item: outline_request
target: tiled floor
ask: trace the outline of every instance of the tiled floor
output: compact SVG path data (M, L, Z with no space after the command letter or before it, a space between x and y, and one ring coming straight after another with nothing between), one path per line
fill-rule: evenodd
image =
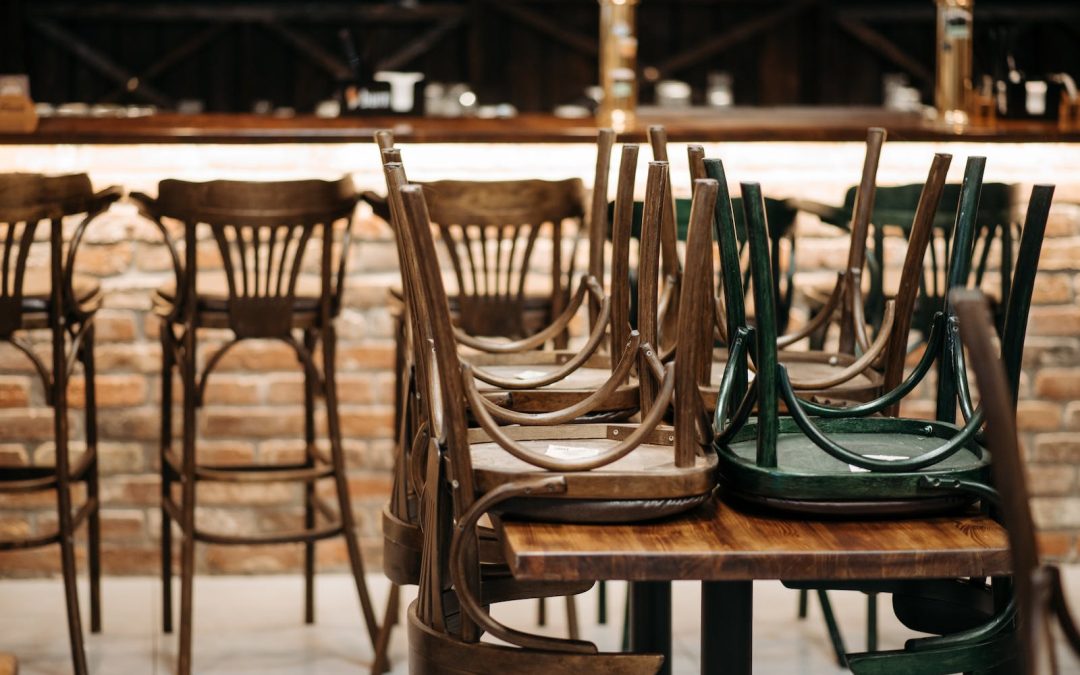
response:
M201 577L196 580L195 669L198 673L323 675L368 672L372 653L362 625L350 577L326 574L317 581L317 625L301 624L302 585L299 576ZM175 636L161 634L159 581L146 578L108 578L103 582L105 632L88 638L88 657L92 673L123 674L170 673L175 662ZM843 673L835 664L817 603L812 601L810 618L801 622L796 619L797 594L771 581L755 585L754 673L800 675ZM3 580L0 589L0 651L13 651L19 656L22 675L50 675L70 672L61 587L59 580ZM674 672L697 673L699 606L697 584L679 583L674 590L675 643ZM833 593L833 600L848 647L853 651L865 644L865 598L855 593ZM618 649L619 621L597 626L595 589L577 599L583 633L603 649ZM535 629L536 601L500 605L496 616L520 628ZM899 647L911 634L893 620L886 601L879 609L882 648ZM407 673L405 633L400 629L395 632L392 651L393 673ZM562 635L564 611L561 599L548 603L549 632ZM613 584L608 599L610 617L619 618L623 607L623 584ZM369 581L378 605L383 607L387 581L373 574ZM1080 569L1068 570L1070 588L1080 590ZM1079 673L1076 662L1066 661L1064 672Z

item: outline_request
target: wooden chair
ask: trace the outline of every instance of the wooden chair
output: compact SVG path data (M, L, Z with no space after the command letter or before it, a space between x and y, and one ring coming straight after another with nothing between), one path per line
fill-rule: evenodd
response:
M549 426L562 415L523 416L485 400L474 382L470 366L458 358L441 278L418 263L435 255L421 187L407 186L401 189L408 220L408 274L414 281L416 338L434 347L417 351L419 379L429 381L430 418L439 422L427 451L422 518L425 540L425 559L420 598L410 613L410 647L413 666L457 670L431 655L450 644L473 653L470 672L518 672L507 655L477 641L481 630L524 649L513 652L526 672L564 672L569 667L583 667L590 672L654 672L660 661L655 657L596 655L592 645L525 634L496 623L483 608L483 587L478 575L475 528L481 516L495 509L503 518L515 513L531 517L609 522L661 517L682 511L699 503L711 493L713 457L702 454L699 434L703 413L698 400L690 396L677 402L675 428L659 425L674 395L677 378L695 365L691 354L665 367L645 339L656 334L655 316L642 333L630 332L613 382L623 379L631 364L640 363L643 378L655 378L655 387L642 386L642 420L641 424ZM659 234L666 163L650 165L646 227ZM463 613L456 641L442 630L446 608L441 607L445 564L449 566L454 591ZM482 428L469 431L462 399L466 398ZM643 264L658 270L658 246L642 254ZM598 669L571 658L566 655L590 655ZM655 280L642 298L658 297ZM707 224L708 208L703 207L696 220ZM500 427L510 417L522 426ZM707 201L713 186L701 188ZM659 244L656 234L644 239ZM614 659L632 659L616 666Z
M794 389L802 395L834 403L847 403L870 400L884 391L885 372L901 364L907 350L893 347L906 339L908 321L903 317L894 322L895 316L888 315L874 337L874 329L868 326L864 315L861 285L869 210L872 206L878 160L885 137L884 129L869 129L861 189L866 198L861 201L852 225L853 232L846 269L839 274L834 288L821 310L799 329L778 337L779 354L789 371ZM742 291L744 282L748 281L748 269L741 282L733 275L730 285L726 281L719 285L718 307L729 306L717 314L719 336L726 340L733 334L733 328L748 320L740 296L735 304L727 300L727 293ZM722 164L718 161L705 162L701 146L690 146L689 151L692 177L724 178ZM835 350L810 349L798 350L792 347L824 331L834 322L840 327L839 345ZM922 267L914 262L906 267L897 300L898 306L903 306L915 292L912 286ZM738 237L740 223L732 208L740 203L735 199L727 200L726 196L718 206L717 218L732 220L740 247L747 237ZM923 196L935 200L948 165L948 159L940 157L931 173L931 191ZM770 264L775 287L778 277L776 230L770 225ZM722 267L739 270L739 257L733 254L722 262ZM717 385L722 374L722 366L717 362L712 382ZM766 217L778 210L766 208ZM790 293L792 281L790 277L786 282ZM778 289L773 295L778 299L782 297Z
M314 543L343 535L369 636L374 639L379 630L364 578L364 569L349 496L336 395L336 334L333 321L340 310L350 241L348 228L357 199L350 178L332 182L315 180L270 183L161 181L156 200L140 194L132 195L143 214L159 226L169 248L176 274L176 284L158 289L153 302L160 317L163 358L161 459L163 608L166 633L172 629L172 523L178 524L181 537L181 585L179 673L191 672L192 612L195 543L254 545L295 542L304 544L305 622L314 622ZM197 411L204 401L208 378L229 348L246 339L281 340L294 350L305 374L305 460L296 464L265 466L200 464L196 457ZM285 532L236 535L207 531L196 524L196 487L199 482L261 483L282 481L303 483L305 489L303 527ZM199 269L197 247L200 232L207 231L216 243L225 271L215 276ZM208 357L199 371L197 332L201 328L228 329L234 338ZM173 451L173 368L179 372L183 392L181 453ZM315 399L325 400L330 456L315 446ZM182 221L184 246L182 258L161 219ZM315 493L317 481L333 480L337 496L336 509ZM318 280L310 285L301 272L308 249L317 262ZM180 487L180 500L174 498L172 485Z
M75 274L76 254L89 223L123 193L116 186L94 194L86 174L50 177L37 174L0 174L0 340L13 346L31 361L44 387L46 402L54 411L55 465L0 468L0 493L56 491L58 520L57 530L22 539L0 541L0 552L59 544L64 585L73 672L84 675L87 671L76 582L75 532L83 523L87 524L91 632L101 631L100 590L100 531L94 352L94 316L101 303L101 290L96 281ZM86 451L77 459L71 458L67 391L76 363L82 364L85 387L85 417ZM50 332L51 364L41 358L29 338L29 331ZM40 240L49 250L49 268L39 270L28 265L34 243ZM65 243L62 218L74 215L83 216ZM84 484L87 498L77 509L73 502L73 485Z
M1000 512L1008 533L1013 564L1013 584L1017 599L1019 644L1021 671L1025 675L1050 675L1059 672L1051 625L1056 622L1073 653L1080 657L1080 633L1068 607L1059 569L1055 566L1040 561L1025 476L1026 471L1017 437L1015 402L1012 367L1002 360L994 344L995 327L987 300L979 291L965 290L951 291L950 297L960 321L960 331L977 380L982 407L987 417L987 444L994 458L992 465L995 486L1000 495Z
M485 396L519 412L550 412L595 400L596 389L605 383L611 372L611 357L600 352L612 317L611 301L604 293L601 281L590 275L583 278L568 306L554 322L528 338L508 342L475 337L455 326L454 335L475 371ZM398 333L397 429L398 435L394 490L383 514L384 570L394 585L377 651L376 668L381 668L391 622L397 615L397 586L418 583L422 550L417 511L418 495L410 466L411 451L421 430L416 422L417 392L413 378L414 366L406 348L412 330L401 312ZM593 418L624 419L637 410L637 386L632 379L607 392L598 405L590 408ZM584 345L574 350L538 349L565 332L571 319L578 314L586 298L590 301L590 334ZM605 205L608 167L615 133L603 129L599 134L596 189ZM382 149L389 194L393 194L406 182L399 151L391 147ZM397 239L400 268L405 269L404 244L401 240L404 216L392 208L388 215ZM633 162L623 161L621 184L628 184L632 193L636 154L632 153ZM568 598L568 619L572 634L576 633L576 613L572 600ZM501 564L501 552L493 548L485 560ZM602 280L603 256L590 262L597 266Z

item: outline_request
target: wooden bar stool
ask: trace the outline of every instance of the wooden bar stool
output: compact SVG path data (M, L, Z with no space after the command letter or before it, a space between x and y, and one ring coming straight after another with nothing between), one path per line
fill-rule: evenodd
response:
M10 344L32 361L54 414L55 465L51 466L0 468L0 492L14 493L56 490L58 514L58 530L26 539L0 541L0 551L24 549L59 543L74 673L87 673L77 589L74 538L77 528L86 522L88 529L91 632L101 630L100 593L100 534L96 415L93 348L94 340L93 318L102 301L98 282L73 273L79 245L90 222L122 194L120 188L110 188L95 194L86 174L51 177L34 174L0 174L0 340ZM76 362L82 365L85 384L85 453L73 463L70 450L67 390ZM28 338L30 331L48 331L51 336L51 365L41 358ZM49 248L49 269L37 270L27 265L36 239ZM71 236L65 243L62 218L72 215L83 215ZM71 488L80 482L86 486L86 501L74 510ZM38 234L47 228L45 238Z
M195 542L250 545L296 542L305 544L305 622L313 622L314 543L343 535L369 636L374 640L379 629L367 589L348 488L337 403L335 366L336 340L334 321L340 310L349 245L349 225L358 198L349 178L333 182L314 180L262 183L215 181L203 183L163 180L156 199L134 194L143 214L159 226L169 247L177 278L176 285L157 289L154 308L162 320L161 335L163 355L161 463L163 608L166 633L172 628L172 522L178 524L181 537L181 585L179 673L191 673L192 613ZM196 459L197 410L203 403L208 378L223 355L236 344L249 338L285 341L295 352L305 376L305 460L299 464L267 466L203 466ZM222 534L201 529L195 521L197 483L206 481L239 483L298 482L305 486L303 527L293 531L249 535ZM234 338L198 367L197 331L201 328L230 329ZM208 232L217 246L225 271L216 277L198 269L197 243L201 232ZM172 449L172 369L178 369L183 393L182 446L180 454ZM330 450L329 457L315 446L315 399L325 401ZM183 259L161 219L175 219L183 223ZM337 495L336 509L315 494L317 481L333 480ZM302 276L305 254L311 247L319 277L315 284ZM344 222L338 253L335 233ZM179 483L180 500L174 499L172 484Z

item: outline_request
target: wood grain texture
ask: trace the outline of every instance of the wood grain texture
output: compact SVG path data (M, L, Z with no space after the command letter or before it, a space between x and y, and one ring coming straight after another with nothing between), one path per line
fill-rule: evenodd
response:
M682 517L657 523L612 526L562 525L508 521L500 523L507 560L517 579L730 580L775 579L794 580L860 580L1005 575L1010 568L1005 530L982 514L901 521L801 521L744 512L714 499Z
M164 113L147 117L126 119L44 117L33 134L0 134L0 144L104 143L300 143L369 142L375 130L392 128L398 141L407 143L426 142L487 143L514 142L596 142L597 130L591 120L560 119L546 114L527 113L511 119L383 117L353 117L324 119L309 115L284 118L243 114L183 115ZM700 116L640 111L639 127L619 135L622 142L644 142L648 124L665 124L669 142L822 141L864 141L868 126L888 127L891 142L922 141L1022 142L1080 142L1080 129L1062 129L1055 124L1037 121L1000 120L988 125L970 125L961 131L923 121L916 115L891 113L878 108L838 107L812 107L742 108Z

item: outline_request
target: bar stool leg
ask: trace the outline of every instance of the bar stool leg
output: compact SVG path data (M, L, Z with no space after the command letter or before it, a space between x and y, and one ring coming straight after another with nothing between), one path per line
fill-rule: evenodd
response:
M97 440L94 347L95 332L92 325L86 328L81 350L84 370L85 406L85 425L87 452L92 453L93 459L88 468L87 485L87 500L94 505L88 515L88 548L90 587L91 633L101 632L101 576L100 553L101 549L99 483L99 459L97 453Z
M161 531L160 536L160 546L162 589L163 631L170 634L173 630L172 583L172 521L164 502L170 498L172 477L172 471L166 457L172 442L173 374L174 363L173 358L171 332L168 322L163 320L160 329L160 337L162 353L161 431L159 460L160 464Z
M371 675L381 675L389 671L388 646L393 627L397 624L399 611L400 587L392 582L390 589L384 621L379 631L375 646L375 653L371 670Z
M333 325L324 327L323 340L324 396L326 401L327 417L332 459L341 520L352 570L368 632L374 649L379 629L365 580L363 563L354 521L342 447L340 424L336 394L335 360L336 356L336 336Z
M74 672L78 675L84 675L88 672L84 648L77 586L70 477L67 410L65 340L63 329L54 324L52 345L53 351L53 389L54 437L56 452L55 468L58 480L57 491L58 525L62 572L66 604L69 635Z
M305 364L304 371L305 439L305 467L312 467L315 463L315 426L314 411L317 374L312 372L311 367ZM315 542L304 542L304 621L307 625L314 623L314 587L315 565ZM304 487L304 527L308 530L315 528L315 512L314 508L315 486L314 481L307 481ZM317 339L315 331L307 330L304 334L304 345L309 354L313 353Z
M194 329L189 326L184 336L184 348L181 366L183 389L183 451L181 479L182 502L181 507L181 591L178 675L191 675L193 600L193 582L195 562L195 475L196 393L195 350Z

